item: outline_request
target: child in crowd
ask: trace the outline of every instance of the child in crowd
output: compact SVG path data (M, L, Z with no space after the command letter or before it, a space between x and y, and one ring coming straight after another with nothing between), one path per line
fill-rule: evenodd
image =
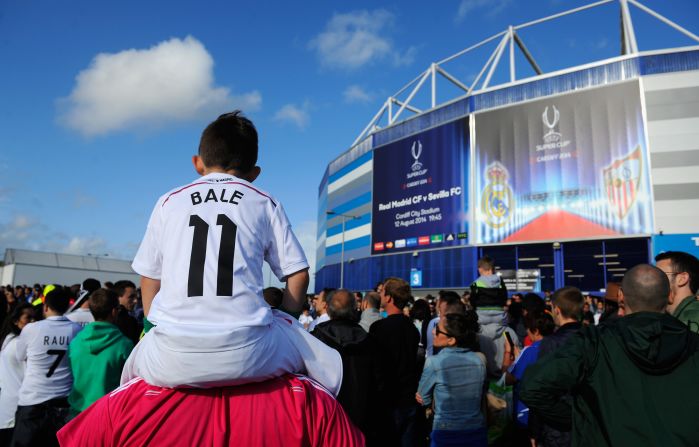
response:
M279 311L273 311L263 298L263 261L267 262L277 277L286 283L281 306L289 311L300 312L309 281L308 264L281 204L269 194L252 185L262 170L257 166L258 136L252 122L236 111L220 116L203 131L197 155L192 158L195 169L202 177L163 195L156 203L143 240L133 263L133 270L140 274L144 312L149 322L155 325L137 345L124 368L122 383L141 376L149 384L166 387L212 387L262 381L291 372L305 372L337 395L342 377L342 366L339 354L304 331L298 321Z
M514 363L507 372L506 381L507 385L515 385L514 395L515 415L516 427L523 437L525 432L530 438L534 438L528 432L528 423L529 409L519 399L519 385L528 366L536 362L539 356L539 346L544 337L553 333L555 328L554 320L547 312L536 313L528 313L524 319L528 336L533 343L529 346L524 348L519 355Z

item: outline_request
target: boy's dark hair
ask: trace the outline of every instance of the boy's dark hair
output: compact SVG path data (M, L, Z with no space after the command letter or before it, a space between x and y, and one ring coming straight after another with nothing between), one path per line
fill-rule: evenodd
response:
M111 316L114 309L118 307L119 303L118 295L115 290L101 288L93 292L91 296L90 295L89 308L96 322L97 321L105 321Z
M127 288L133 288L135 293L136 286L132 281L128 280L120 280L115 283L114 284L112 288L116 293L118 297L122 296Z
M476 266L485 270L494 270L495 264L494 260L490 257L486 255L479 259Z
M450 336L455 338L457 347L467 348L476 351L478 350L478 340L477 335L479 331L479 327L477 314L473 311L469 311L464 314L460 313L450 314L445 315L443 319L443 324L446 331Z
M566 286L555 291L552 296L551 301L560 310L563 317L578 320L581 314L584 301L584 298L581 292L578 288L571 286Z
M542 336L547 336L553 333L555 329L555 324L551 315L545 312L539 313L528 313L524 319L524 323L526 328L533 332L536 330Z
M248 172L256 165L258 156L258 135L254 125L249 119L243 116L240 110L235 111L221 115L206 127L202 134L199 147L199 155L207 168L220 167L226 171L237 170L243 173Z
M69 296L65 289L61 286L56 286L56 288L49 292L45 297L45 303L47 307L56 312L62 315L66 312L70 304L69 300Z
M411 292L410 285L403 279L395 277L389 277L384 282L384 294L391 297L395 306L402 310L410 300L411 296Z
M692 294L696 294L699 289L699 259L688 253L677 251L668 251L658 254L655 258L656 263L662 260L670 260L673 272L681 273L685 272L688 273L690 279L689 283Z
M276 287L268 287L263 290L263 297L266 302L273 308L278 308L281 306L283 299L283 291Z

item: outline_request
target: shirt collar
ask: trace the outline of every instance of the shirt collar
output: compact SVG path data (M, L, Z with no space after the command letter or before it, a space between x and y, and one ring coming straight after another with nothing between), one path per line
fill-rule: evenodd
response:
M215 173L210 173L195 180L194 183L205 181L215 182L228 181L237 181L248 182L231 174L227 173L223 173L213 172Z

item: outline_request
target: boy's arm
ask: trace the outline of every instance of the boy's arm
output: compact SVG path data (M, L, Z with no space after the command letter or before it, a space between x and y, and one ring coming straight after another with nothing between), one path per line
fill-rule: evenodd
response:
M141 278L141 291L143 308L145 318L149 315L151 304L155 296L160 289L161 285L161 281L143 276Z
M310 280L310 276L308 272L308 268L307 268L287 276L286 281L286 286L283 297L282 306L286 311L297 313L301 312L303 304L306 298L306 294Z

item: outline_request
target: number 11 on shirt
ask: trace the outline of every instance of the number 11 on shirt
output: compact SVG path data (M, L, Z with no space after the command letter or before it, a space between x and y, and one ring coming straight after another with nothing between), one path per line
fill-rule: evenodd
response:
M226 214L218 214L216 224L222 227L218 261L217 280L217 296L232 296L233 282L233 267L237 226ZM190 216L189 226L194 227L188 282L188 297L203 296L203 285L207 243L209 224L196 214Z

